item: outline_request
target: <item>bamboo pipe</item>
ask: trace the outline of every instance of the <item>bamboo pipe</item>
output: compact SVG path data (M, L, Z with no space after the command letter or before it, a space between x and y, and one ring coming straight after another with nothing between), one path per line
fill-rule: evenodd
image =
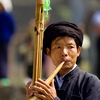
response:
M45 81L47 84L50 84L52 80L53 80L56 75L60 70L62 67L64 63L63 61L59 66L58 64L58 66L51 74Z
M54 78L58 72L59 72L62 67L64 63L63 61L59 66L58 64L58 66L51 74L45 81L47 84L50 84L51 82ZM40 99L35 96L31 97L27 100L42 100Z
M41 78L42 72L41 74L42 70L42 48L43 40L44 26L44 9L43 11L44 8L43 3L44 5L44 0L37 0L36 3L36 7L35 22L35 27L34 42L34 54L33 69L33 76L31 77L33 77L32 81L33 79L32 83L33 81L32 85L34 85L34 82L39 78Z
M44 10L43 12L44 6L44 0L36 0L36 7L35 22L35 28L34 41L35 39L34 44L35 42L34 47L34 61L33 65L34 63L33 68L33 74L32 85L34 85L34 82L39 78L41 78L42 66L42 50L43 38L44 24ZM50 84L53 79L59 71L63 65L65 63L63 62L62 62L47 79L45 82L48 84ZM28 99L29 100L40 100L40 99L34 96Z

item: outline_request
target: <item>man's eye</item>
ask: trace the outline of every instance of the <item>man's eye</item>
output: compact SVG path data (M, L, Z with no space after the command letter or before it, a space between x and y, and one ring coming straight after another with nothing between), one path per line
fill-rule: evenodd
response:
M75 47L73 47L73 46L69 46L70 49Z
M58 48L61 48L59 45Z
M62 48L60 46L56 46L57 49Z

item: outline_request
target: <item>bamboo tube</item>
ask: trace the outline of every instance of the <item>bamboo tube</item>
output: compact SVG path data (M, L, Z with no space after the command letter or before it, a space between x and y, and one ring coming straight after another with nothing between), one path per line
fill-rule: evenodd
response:
M64 63L63 61L51 74L45 81L47 84L50 84L52 80L53 80L56 75L60 70L62 67Z
M59 72L62 67L64 63L63 61L51 74L45 81L47 84L50 84L51 82L54 78L58 72ZM42 100L40 99L35 96L32 97L27 100Z
M44 9L43 0L37 0L36 4L36 8L35 21L35 27L34 42L34 54L33 69L33 80L32 78L33 82L32 84L34 85L34 82L39 78L41 78L42 72L41 74L42 70L42 49L43 39L44 25Z
M44 0L37 0L36 2L36 6L35 21L35 27L34 31L35 29L34 40L34 53L33 68L32 85L34 85L34 82L39 78L41 78L42 72L41 74L42 70L42 53L43 39L44 25ZM63 62L62 62L47 79L45 82L48 84L50 84L53 79L59 71L63 65L65 63ZM29 100L40 100L40 99L34 96L28 99Z

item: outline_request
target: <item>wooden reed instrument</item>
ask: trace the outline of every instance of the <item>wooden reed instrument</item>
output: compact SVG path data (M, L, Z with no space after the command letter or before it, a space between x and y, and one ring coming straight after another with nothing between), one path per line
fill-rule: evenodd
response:
M64 63L63 61L51 74L45 81L47 84L50 84L52 80L53 80L56 75L60 70L62 67ZM34 96L35 97L32 97L28 100L40 100L40 99Z
M32 85L34 85L35 81L39 78L41 78L42 74L42 52L43 40L44 26L44 0L37 0L36 2L36 6L35 21L35 27L34 42L34 54L33 69L33 76L31 77L33 77L32 81ZM48 84L50 84L53 79L59 71L63 65L65 63L63 62L62 62L46 80L45 82ZM28 99L29 100L40 100L40 99L34 96Z
M41 78L42 72L41 74L42 70L42 48L43 40L44 26L44 0L37 0L36 3L36 8L35 21L35 25L34 32L35 30L34 37L34 54L33 69L33 82L32 80L33 83L32 84L34 85L34 82L39 78Z

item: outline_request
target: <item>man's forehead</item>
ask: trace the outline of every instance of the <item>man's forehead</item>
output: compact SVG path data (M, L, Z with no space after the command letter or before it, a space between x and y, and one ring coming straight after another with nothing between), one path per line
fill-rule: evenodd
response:
M67 43L70 42L70 44L74 42L75 44L75 42L74 38L73 38L69 36L65 36L63 37L57 37L51 42L53 43L57 43L55 44L61 43L61 41L66 43L67 41Z

